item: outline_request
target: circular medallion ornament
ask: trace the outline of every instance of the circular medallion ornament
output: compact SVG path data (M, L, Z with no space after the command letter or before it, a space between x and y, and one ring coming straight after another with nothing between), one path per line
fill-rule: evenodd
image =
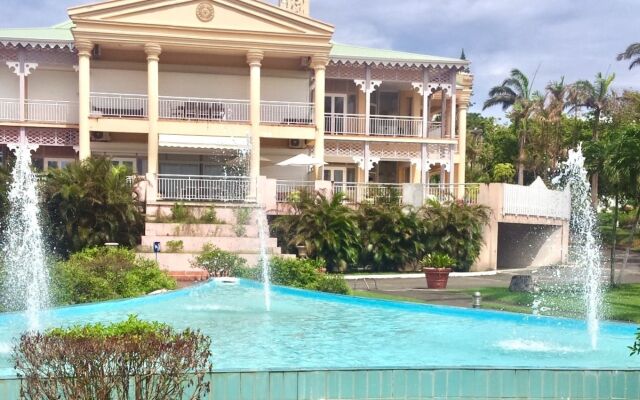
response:
M200 21L205 22L210 22L214 17L214 10L213 5L207 2L203 2L199 4L198 5L196 9L196 15Z

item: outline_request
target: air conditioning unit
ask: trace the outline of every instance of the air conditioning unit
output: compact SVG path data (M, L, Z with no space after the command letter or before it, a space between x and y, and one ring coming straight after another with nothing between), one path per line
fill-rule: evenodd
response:
M288 146L289 148L294 149L304 149L306 146L306 141L302 139L289 139Z
M108 142L111 140L110 136L108 132L99 132L95 131L97 132L91 132L91 136L90 137L92 142Z
M101 49L100 45L95 45L92 50L92 58L96 59L100 59L101 55Z

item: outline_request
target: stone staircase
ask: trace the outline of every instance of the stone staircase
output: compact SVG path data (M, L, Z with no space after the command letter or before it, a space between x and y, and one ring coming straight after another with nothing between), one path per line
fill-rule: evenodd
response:
M208 275L205 271L191 266L192 262L202 251L204 246L213 245L223 250L235 253L246 259L249 265L253 267L257 266L260 256L260 247L259 228L257 224L257 209L252 209L249 218L245 219L246 224L239 225L234 207L221 207L215 209L219 224L200 224L172 223L148 221L145 225L145 232L138 250L139 255L148 259L157 260L161 268L180 281L190 281L207 279ZM281 255L281 250L277 245L277 238L267 238L267 252L271 255ZM161 251L156 255L153 251L154 242L159 242ZM179 249L172 249L170 244L182 243ZM197 217L201 211L196 208L192 211Z

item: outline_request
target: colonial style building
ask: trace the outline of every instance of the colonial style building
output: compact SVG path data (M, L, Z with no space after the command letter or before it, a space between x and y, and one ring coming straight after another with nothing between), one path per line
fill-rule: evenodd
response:
M466 115L473 80L466 60L352 46L332 42L334 27L309 17L309 0L280 0L279 6L258 0L113 0L68 9L69 21L49 28L0 30L0 153L5 161L12 146L23 134L36 149L33 162L41 169L59 168L74 160L104 154L147 179L147 202L169 200L232 201L254 199L265 179L280 181L277 195L281 198L294 186L325 180L354 197L366 192L366 187L436 182L446 188L465 183L465 159ZM312 156L314 166L301 165L279 166L280 162L302 153Z

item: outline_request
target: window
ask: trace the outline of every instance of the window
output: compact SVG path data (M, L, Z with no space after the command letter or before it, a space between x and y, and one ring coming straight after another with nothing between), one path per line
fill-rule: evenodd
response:
M112 157L111 162L114 166L122 166L127 168L133 172L133 173L137 173L137 166L136 159L134 158L113 158Z
M44 161L44 169L45 171L51 169L59 169L63 168L72 163L76 160L75 159L63 158L45 158Z

